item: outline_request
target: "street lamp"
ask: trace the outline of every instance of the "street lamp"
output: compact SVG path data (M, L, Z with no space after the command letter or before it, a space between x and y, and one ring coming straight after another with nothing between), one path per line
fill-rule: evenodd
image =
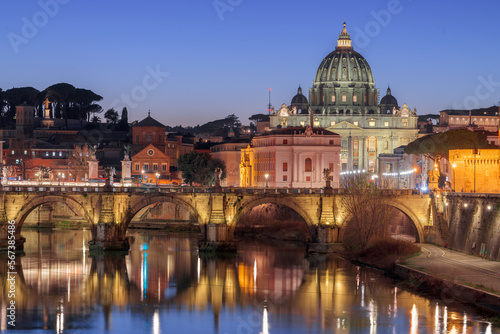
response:
M156 185L158 188L159 184L159 180L160 174L158 173L154 174L156 175Z
M142 175L141 183L144 184L144 175L145 171L143 170L141 171Z
M266 183L265 187L268 188L268 182L269 174L265 174L265 177Z

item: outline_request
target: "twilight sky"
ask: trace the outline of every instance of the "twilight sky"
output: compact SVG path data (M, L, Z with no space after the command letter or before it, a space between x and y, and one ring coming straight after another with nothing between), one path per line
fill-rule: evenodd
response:
M167 125L197 125L235 113L245 125L250 115L267 112L268 88L272 87L272 103L277 109L284 102L289 104L300 83L307 97L318 66L324 57L333 50L345 19L355 49L366 58L372 69L380 96L384 96L388 83L400 105L406 103L420 115L450 108L487 107L500 102L500 21L498 17L500 2L496 1L365 0L347 1L321 0L298 1L232 0L151 0L147 1L47 0L32 1L4 0L0 5L0 87L5 90L14 87L31 86L41 90L52 84L66 82L80 88L90 89L104 97L100 104L105 110L113 106L119 111L126 105L129 111L129 120L141 120L150 109L152 116Z

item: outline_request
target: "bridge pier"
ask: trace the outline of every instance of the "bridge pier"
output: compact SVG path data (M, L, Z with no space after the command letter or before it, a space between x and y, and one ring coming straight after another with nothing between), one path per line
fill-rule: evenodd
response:
M130 247L129 241L126 236L126 232L123 227L123 223L115 222L114 207L114 194L111 192L106 192L101 195L100 201L101 207L99 221L97 224L92 224L92 239L89 243L89 248L91 252L116 251L128 251Z
M337 243L341 241L339 237L340 233L338 226L334 225L319 224L315 226L311 227L312 242L307 244L307 253L329 253L334 252L334 250L338 248Z
M130 247L129 241L119 224L111 223L97 223L92 226L92 239L89 243L89 250L92 252L121 251L128 251Z
M236 244L233 238L232 231L226 223L223 224L209 223L206 225L205 240L200 240L199 245L199 252L204 252L234 253L237 249Z
M217 194L219 193L211 195L211 207L210 222L205 227L205 240L201 240L199 243L199 252L211 252L230 253L237 252L236 244L233 238L233 232L228 225L225 218L224 203L224 194Z

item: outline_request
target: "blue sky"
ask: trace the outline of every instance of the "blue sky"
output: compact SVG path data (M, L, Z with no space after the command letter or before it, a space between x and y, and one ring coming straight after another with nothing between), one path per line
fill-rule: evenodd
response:
M306 93L323 58L333 50L345 19L355 49L366 58L373 71L377 87L384 96L388 83L400 105L406 103L419 114L434 113L447 108L488 107L500 101L499 33L500 29L500 3L496 1L429 1L423 0L345 1L183 0L116 1L78 0L53 0L25 1L5 0L0 3L0 87L5 90L13 87L32 86L41 90L52 84L66 82L80 88L90 89L104 97L101 104L104 109L127 106L130 120L145 118L149 109L153 117L168 125L197 125L235 113L245 125L250 115L267 112L268 88L272 86L272 104L277 108L284 102L289 104L300 83Z

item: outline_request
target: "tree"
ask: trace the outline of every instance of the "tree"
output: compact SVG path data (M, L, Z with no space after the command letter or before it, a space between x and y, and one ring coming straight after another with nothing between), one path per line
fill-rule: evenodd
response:
M107 123L116 124L118 121L118 112L115 111L114 108L110 108L112 109L109 109L105 112L104 117L105 118Z
M46 89L47 93L46 97L52 102L56 104L56 116L60 115L65 120L66 128L67 126L68 115L70 107L70 103L74 101L76 92L76 89L73 85L65 83L60 83L50 86Z
M488 143L486 134L462 129L457 129L455 130L451 130L441 133L434 134L419 138L408 144L404 150L406 154L421 154L433 160L435 160L438 156L443 157L449 160L449 150L460 149L493 149L497 147Z
M254 122L255 124L258 122L266 122L270 121L270 117L268 114L264 114L260 113L261 114L255 114L250 117L249 116L249 120Z
M382 190L374 183L369 181L367 176L363 174L355 174L342 182L346 192L341 201L342 206L345 214L344 221L344 243L349 250L358 251L366 249L373 241L386 237L388 233L389 220L392 210L388 205L388 201L387 197L382 196Z
M90 161L92 154L91 150L86 143L82 146L74 145L73 151L69 159L69 168L76 181L84 180L87 175L89 168L88 162Z
M194 151L178 157L178 169L182 172L182 176L185 182L191 185L195 182L205 185L212 185L215 180L215 170L217 167L221 168L223 172L221 178L223 180L226 176L226 166L222 160L212 158L208 153L199 153Z
M128 111L126 107L123 107L121 114L120 120L118 123L117 129L123 131L128 131L129 127L128 122Z

